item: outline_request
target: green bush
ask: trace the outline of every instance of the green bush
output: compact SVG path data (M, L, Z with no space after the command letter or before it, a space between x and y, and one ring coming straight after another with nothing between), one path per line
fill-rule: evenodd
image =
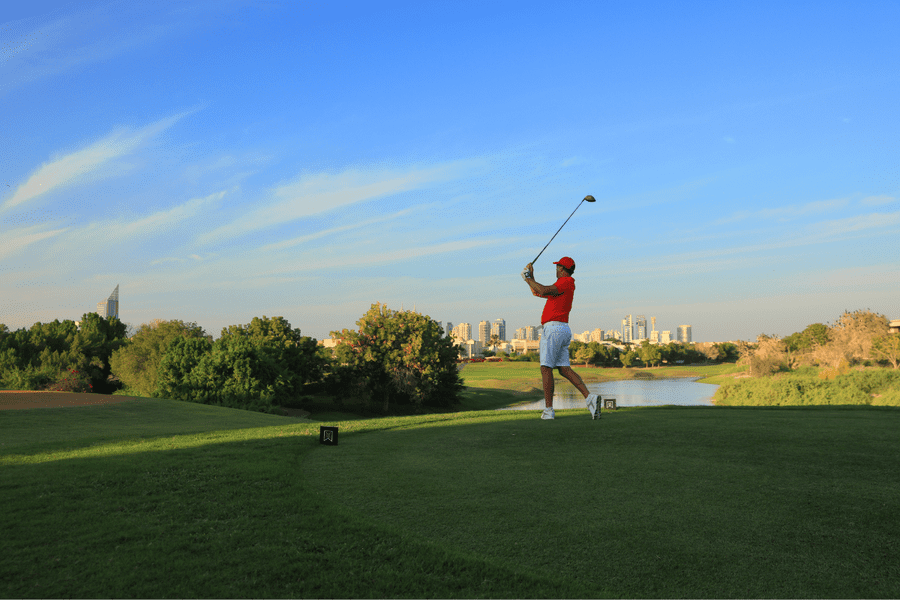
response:
M821 378L813 368L805 368L796 372L779 374L772 377L747 379L721 386L714 395L715 402L720 405L742 406L833 405L857 405L874 404L889 405L900 393L900 372L883 369L852 371L826 379ZM882 398L873 398L878 393Z
M171 342L178 337L198 338L207 337L203 329L195 323L185 323L179 320L167 321L157 320L148 324L144 324L135 332L124 346L113 352L110 358L111 373L119 379L125 387L134 392L136 396L150 397L157 386L157 379L160 362Z
M331 333L340 342L335 348L335 367L332 375L342 393L381 405L386 412L392 403L399 404L447 407L457 403L463 387L456 364L460 351L444 333L440 325L429 317L412 311L394 311L377 302L357 323L358 331L346 330Z
M321 376L323 359L314 340L303 336L281 317L269 318L253 318L251 324L230 326L222 331L222 337L212 343L208 338L176 336L170 343L159 364L153 396L264 412L277 412L279 406L291 406L297 403L307 382Z
M900 406L900 390L896 389L887 392L879 396L872 399L872 406Z

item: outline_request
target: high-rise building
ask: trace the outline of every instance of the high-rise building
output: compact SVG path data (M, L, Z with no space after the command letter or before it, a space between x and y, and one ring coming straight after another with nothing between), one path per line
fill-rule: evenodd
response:
M647 322L646 317L642 315L638 315L636 322L637 330L637 340L643 340L648 338L647 331Z
M497 335L500 341L506 341L506 324L504 319L497 318L491 326L491 335Z
M453 336L458 340L462 341L466 341L472 339L471 332L471 325L468 323L460 323L453 329Z
M117 285L112 293L107 300L99 302L96 310L97 314L104 318L112 316L119 318L119 286Z
M536 328L533 326L527 326L525 329L525 341L533 341L538 339Z
M525 340L525 328L517 328L515 332L515 338L513 339L520 340Z
M663 344L667 344L671 342L672 340L671 335L671 331L662 331L660 335L660 343Z
M591 334L591 339L590 341L594 342L598 342L603 341L604 337L604 330L597 328Z
M448 321L446 326L444 328L445 334L449 336L452 335L453 329L453 323Z
M692 337L691 325L680 325L678 328L678 341L685 343L691 343Z
M491 324L484 320L479 323L478 333L479 331L479 336L478 341L482 342L482 344L486 344L490 342L491 328Z
M622 321L622 342L629 343L633 341L633 322L632 315L627 315Z

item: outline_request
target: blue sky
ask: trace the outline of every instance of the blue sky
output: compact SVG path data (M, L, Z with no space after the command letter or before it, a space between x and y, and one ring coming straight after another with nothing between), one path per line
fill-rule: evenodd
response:
M900 157L898 3L472 2L52 2L40 0L4 8L0 39L0 320L13 329L58 318L77 320L120 284L121 319L136 326L156 318L195 321L216 337L223 327L264 315L282 316L313 338L350 326L376 301L455 323L505 318L509 332L540 321L541 302L531 296L520 274L587 193L598 199L581 207L536 264L536 280L553 283L553 261L567 254L577 262L572 331L618 328L625 314L655 316L660 331L691 323L695 341L754 339L760 333L787 335L815 322L833 322L844 310L867 308L900 319Z

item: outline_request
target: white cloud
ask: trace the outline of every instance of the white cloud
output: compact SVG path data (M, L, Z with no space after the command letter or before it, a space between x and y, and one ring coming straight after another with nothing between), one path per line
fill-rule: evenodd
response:
M214 205L225 197L227 191L221 191L201 198L194 198L180 205L145 216L132 221L114 220L93 223L79 233L79 237L92 238L100 231L106 237L112 239L132 239L143 236L156 235L169 232L175 227L211 209Z
M880 206L897 202L897 199L895 197L887 195L881 195L877 196L870 196L862 199L860 202L863 206L873 207L876 206Z
M845 207L850 203L848 198L838 198L829 200L815 201L803 204L790 205L753 211L738 211L727 217L717 220L713 225L721 225L748 219L787 221L791 219L808 215L815 215Z
M821 222L813 226L826 235L836 235L868 229L887 227L900 224L900 211L891 213L873 213L855 216L842 219Z
M254 231L382 197L423 188L459 177L467 168L475 164L471 161L459 161L434 166L403 171L397 170L349 170L334 175L328 174L304 175L292 182L272 188L269 201L230 224L226 225L200 236L200 243L210 243L239 236Z
M395 219L410 213L415 209L409 208L396 213L384 216L320 231L315 233L286 240L268 245L259 249L263 251L279 250L296 246L306 242L349 230L365 227Z
M37 242L53 237L68 231L68 227L49 231L37 231L44 226L42 225L8 231L3 233L3 243L0 249L0 259L3 259L16 253L26 247Z
M131 153L148 141L170 127L188 113L184 113L165 118L139 129L119 128L100 140L86 147L66 155L58 157L44 164L33 172L26 182L20 185L10 199L3 205L2 209L9 209L29 201L54 189L75 184L91 173L96 171L114 159Z

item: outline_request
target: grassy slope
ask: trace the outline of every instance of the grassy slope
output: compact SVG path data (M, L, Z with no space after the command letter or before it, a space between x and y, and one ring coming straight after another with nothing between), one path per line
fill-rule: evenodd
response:
M593 422L580 411L560 411L557 421L541 422L532 411L508 411L340 421L340 446L327 448L317 443L318 423L177 402L140 400L134 404L0 412L0 502L0 596L274 597L589 597L610 596L897 597L900 593L900 481L896 476L900 411L885 409L752 409L670 408L621 410ZM509 392L488 390L485 402Z

